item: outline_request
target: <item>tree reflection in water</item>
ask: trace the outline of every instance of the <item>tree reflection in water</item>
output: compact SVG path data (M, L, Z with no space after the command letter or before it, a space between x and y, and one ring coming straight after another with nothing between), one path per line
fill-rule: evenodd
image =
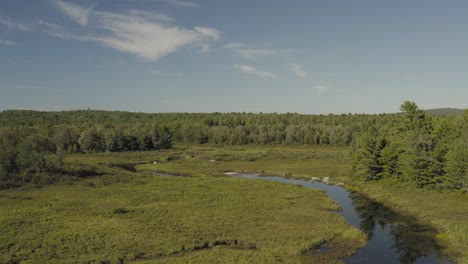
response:
M400 263L413 263L418 259L425 256L438 255L441 248L437 243L435 237L437 233L436 229L430 226L418 222L413 218L409 216L397 213L391 209L369 199L363 195L357 192L349 191L349 198L351 199L356 211L362 219L360 223L360 229L367 234L369 242L372 240L376 226L382 229L389 228L393 243L392 247L396 252Z

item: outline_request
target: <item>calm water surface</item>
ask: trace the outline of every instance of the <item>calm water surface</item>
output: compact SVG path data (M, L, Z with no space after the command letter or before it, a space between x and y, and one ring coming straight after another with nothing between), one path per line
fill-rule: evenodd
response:
M258 174L238 174L231 177L257 179L274 181L291 184L297 184L307 188L314 188L324 190L328 196L334 200L342 207L343 211L337 212L341 215L352 225L361 230L368 236L368 242L366 246L358 251L356 255L343 259L344 263L376 263L380 264L401 263L415 263L419 264L428 263L438 263L443 264L454 263L440 253L442 249L436 242L435 236L438 232L434 228L417 222L414 218L400 214L381 204L371 200L362 195L357 192L351 191L341 187L303 180L290 179L274 176L261 176Z

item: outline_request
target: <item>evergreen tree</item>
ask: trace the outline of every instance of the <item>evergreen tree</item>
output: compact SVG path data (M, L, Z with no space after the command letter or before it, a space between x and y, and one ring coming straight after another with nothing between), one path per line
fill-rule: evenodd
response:
M398 177L398 167L401 150L399 145L395 143L387 142L386 147L384 147L381 151L380 155L379 162L382 166L382 169L380 174L380 178L383 178Z
M158 128L154 126L152 133L152 139L153 145L156 149L160 150L171 149L173 148L173 134L169 129L168 127L164 126Z
M369 132L362 135L354 149L352 161L352 168L354 175L361 179L368 180L379 180L383 176L384 168L382 161L382 153L383 149L387 146L387 141L383 138L377 138L375 132Z
M416 103L410 101L406 101L400 106L400 110L404 113L404 117L403 122L402 122L400 127L405 131L410 130L408 131L413 131L422 129L425 125L425 120L426 116L424 111L417 106Z
M448 152L447 157L447 164L446 169L447 173L444 179L444 187L452 189L461 189L468 193L468 143L465 141L458 141L454 148Z

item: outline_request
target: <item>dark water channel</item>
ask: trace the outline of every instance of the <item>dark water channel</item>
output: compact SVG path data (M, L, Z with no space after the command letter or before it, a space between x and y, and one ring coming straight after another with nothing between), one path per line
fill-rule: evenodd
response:
M387 207L381 204L369 199L357 192L351 191L341 187L315 182L304 180L288 179L275 176L261 176L257 174L238 174L231 177L267 180L291 184L297 184L307 188L314 188L324 190L328 196L334 200L342 207L343 211L338 212L347 221L352 225L361 230L367 235L368 241L367 245L361 249L354 255L343 259L344 263L376 263L380 264L393 263L415 263L419 264L426 263L454 263L440 253L442 248L438 245L435 238L437 230L430 226L419 223L412 217L398 213Z

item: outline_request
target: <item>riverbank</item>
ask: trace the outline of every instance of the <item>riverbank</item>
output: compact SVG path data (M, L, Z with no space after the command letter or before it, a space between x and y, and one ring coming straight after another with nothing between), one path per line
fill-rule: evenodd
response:
M389 180L379 182L355 183L349 178L349 168L348 149L344 148L274 147L251 147L245 148L233 147L223 148L199 147L188 148L184 150L197 155L192 156L170 162L163 161L158 164L138 166L142 169L156 170L193 175L217 175L224 171L255 172L267 175L278 175L292 178L307 179L311 177L321 177L330 176L332 182L343 182L353 185L369 197L405 214L409 214L422 221L438 229L437 242L446 248L446 254L454 257L458 263L468 263L468 195L455 193L431 191L418 189L401 182ZM217 158L214 162L209 162Z
M348 222L366 234L368 240L365 247L361 248L355 255L347 257L343 259L343 263L377 263L386 264L401 263L405 264L418 263L434 263L455 264L444 253L436 238L438 234L437 230L431 226L423 223L408 215L395 211L384 205L368 198L360 193L340 187L308 180L291 179L277 176L263 176L256 174L235 174L229 173L232 177L263 180L268 181L276 181L289 184L294 184L309 188L324 190L328 196L338 203L342 209L339 213Z
M274 175L306 179L313 177L330 177L332 182L341 182L349 179L350 166L349 161L349 151L347 148L329 147L317 147L315 148L307 146L288 147L282 146L205 146L196 145L192 146L182 146L173 151L164 152L161 157L151 162L138 166L138 170L153 170L169 172L194 176L220 176L227 171L233 171L249 173L260 173L266 175Z

